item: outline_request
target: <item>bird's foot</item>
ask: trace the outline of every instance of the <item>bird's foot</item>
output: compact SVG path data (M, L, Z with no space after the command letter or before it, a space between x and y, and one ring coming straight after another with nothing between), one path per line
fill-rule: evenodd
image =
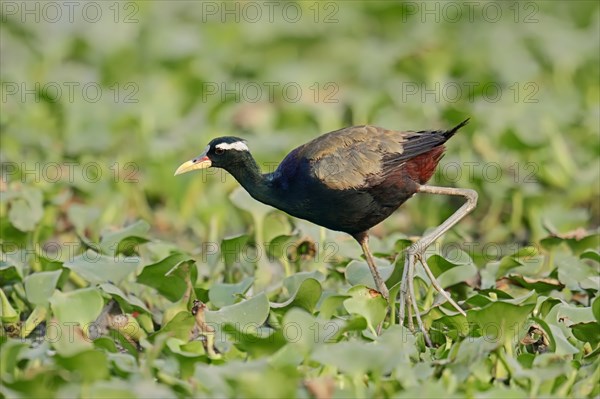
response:
M408 326L411 331L415 331L412 319L412 310L414 310L416 320L419 328L423 333L426 344L431 347L432 343L430 338L423 324L419 310L416 301L414 287L414 279L415 265L418 260L423 266L426 273L430 279L433 287L462 315L467 316L464 311L450 296L441 286L433 274L427 263L423 254L418 250L416 245L412 245L407 251L406 259L402 279L402 283L399 300L400 304L399 317L401 326L404 322L405 310L408 310Z
M430 279L433 286L460 314L466 317L466 313L451 297L441 286L439 282L433 274L426 261L423 255L417 253L416 257L423 266L426 273Z
M411 331L414 331L414 326L412 318L412 311L414 310L415 317L420 331L423 333L425 342L427 346L432 347L432 343L428 333L423 324L418 306L416 302L414 287L414 272L417 255L414 244L407 251L403 274L401 282L401 286L399 302L400 306L399 313L399 325L404 325L405 311L408 310L408 326Z
M381 284L377 284L377 289L385 300L388 302L388 307L389 305L389 291L387 287L383 281L381 281Z

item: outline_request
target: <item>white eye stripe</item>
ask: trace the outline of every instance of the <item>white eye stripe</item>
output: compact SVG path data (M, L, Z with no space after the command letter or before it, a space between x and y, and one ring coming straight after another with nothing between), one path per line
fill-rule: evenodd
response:
M245 143L241 141L236 141L238 142L228 143L221 143L216 145L215 148L225 150L229 150L231 149L241 151L249 151L249 149Z

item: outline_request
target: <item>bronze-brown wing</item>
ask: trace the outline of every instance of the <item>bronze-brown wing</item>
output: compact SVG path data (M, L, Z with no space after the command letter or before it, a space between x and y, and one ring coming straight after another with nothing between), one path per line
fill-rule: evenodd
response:
M391 156L400 156L403 151L404 134L402 133L371 126L355 126L328 133L306 144L301 150L300 155L309 160L313 175L329 188L337 190L357 189L364 187L370 183L368 179L381 174L385 157Z
M359 189L379 184L389 173L398 168L405 162L415 157L443 144L448 138L443 131L395 131L367 125L351 127L332 132L322 136L308 143L301 150L301 155L310 161L312 174L329 188L338 190Z

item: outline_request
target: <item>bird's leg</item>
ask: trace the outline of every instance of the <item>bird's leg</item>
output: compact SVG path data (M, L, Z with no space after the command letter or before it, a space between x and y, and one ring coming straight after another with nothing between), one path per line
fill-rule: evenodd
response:
M400 325L403 325L405 314L406 305L408 304L409 318L409 327L412 326L411 314L410 305L410 297L408 291L408 285L404 283L408 281L408 270L413 267L413 258L406 256L402 278L402 283L400 291L399 307L399 317Z
M366 259L368 265L373 277L377 289L388 302L389 300L389 292L383 280L380 275L376 265L373 257L369 249L368 244L368 234L365 232L354 236L361 246Z
M414 262L413 267L409 269L408 278L407 282L409 290L409 297L406 298L411 298L412 306L413 306L417 322L419 328L423 333L425 341L427 346L431 347L433 346L429 336L423 324L418 307L414 290ZM410 321L409 319L409 326L413 331L414 327L412 323L412 316ZM408 303L407 306L411 306Z
M441 293L461 314L465 314L463 310L458 306L443 289L429 268L424 258L424 253L427 248L475 208L478 195L474 190L421 185L418 190L419 193L438 194L444 195L463 196L467 201L457 211L431 232L425 235L407 249L405 265L402 280L402 287L401 291L399 316L401 325L403 324L404 314L404 304L406 301L409 307L411 302L415 311L419 328L423 331L427 344L431 347L431 342L423 326L416 302L413 283L415 262L416 263L417 258L423 266L435 289Z
M466 314L462 309L440 285L430 269L424 257L420 255L418 257L420 262L423 266L426 273L430 279L432 284L437 291L460 313L464 316L466 316Z

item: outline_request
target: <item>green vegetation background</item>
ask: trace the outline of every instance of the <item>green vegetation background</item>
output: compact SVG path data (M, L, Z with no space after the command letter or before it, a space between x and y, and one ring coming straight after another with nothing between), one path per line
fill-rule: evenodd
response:
M598 2L353 2L238 2L96 2L102 14L76 2L71 23L67 8L59 3L60 19L46 3L29 2L30 14L24 12L25 3L3 1L0 32L2 96L0 119L2 175L0 204L2 319L0 392L7 397L177 397L198 396L261 397L425 396L514 397L587 397L598 396L600 325L598 230L600 223L599 65L600 17ZM467 311L467 319L440 305L425 276L418 275L419 301L437 348L425 348L420 332L414 336L388 315L379 337L374 330L386 314L382 298L369 295L370 280L358 246L347 236L318 228L252 201L225 172L215 171L172 177L177 165L200 153L210 139L223 135L242 136L265 171L271 169L291 149L322 133L348 125L368 123L398 129L447 128L469 116L472 122L449 142L434 184L474 188L481 194L478 208L430 251L429 263L442 282ZM373 231L372 244L390 287L397 292L405 248L411 239L443 221L461 204L458 200L417 196ZM193 298L206 302L207 309L190 315Z

